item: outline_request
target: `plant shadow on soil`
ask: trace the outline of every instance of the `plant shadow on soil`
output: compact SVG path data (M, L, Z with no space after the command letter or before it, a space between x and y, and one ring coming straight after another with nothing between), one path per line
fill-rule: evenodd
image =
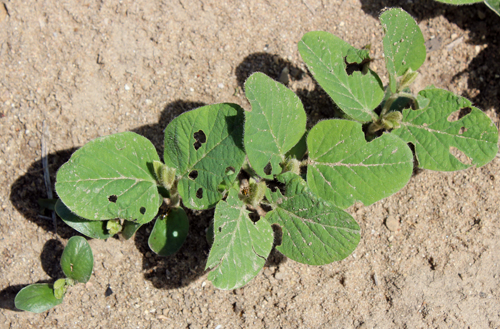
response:
M483 110L493 107L500 115L500 90L498 86L500 79L500 17L482 3L464 6L455 6L442 3L432 0L408 1L393 0L361 0L362 10L377 19L384 8L400 7L413 16L418 22L438 16L442 16L460 28L470 32L465 38L467 43L475 45L488 45L474 57L467 68L454 76L445 72L440 77L448 90L447 84L455 82L463 76L467 76L467 88L462 96L469 99L478 107ZM441 56L440 52L447 47L443 43L437 30L435 39L427 40L426 45L431 56Z

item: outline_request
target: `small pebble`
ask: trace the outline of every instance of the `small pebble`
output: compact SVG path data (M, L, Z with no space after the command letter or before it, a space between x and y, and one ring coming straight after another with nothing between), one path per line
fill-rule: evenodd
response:
M113 292L110 286L108 284L108 286L105 292L105 297L108 297L112 295L113 293Z
M223 89L224 88L224 84L223 83L219 83L218 86L218 88Z
M399 220L394 216L390 215L386 220L385 223L386 227L392 232L395 232L399 230L400 226Z
M125 84L124 88L127 92L128 91L130 90L130 86L127 84Z

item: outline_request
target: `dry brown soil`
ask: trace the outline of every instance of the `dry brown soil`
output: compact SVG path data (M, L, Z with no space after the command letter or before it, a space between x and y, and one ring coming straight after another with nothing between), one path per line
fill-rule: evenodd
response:
M151 139L162 153L162 130L174 117L187 110L215 102L233 102L249 108L241 85L252 72L262 71L277 79L286 66L290 73L288 86L301 96L311 121L332 116L330 99L316 87L298 53L296 45L305 32L324 29L359 47L372 44L373 68L386 80L381 47L382 33L377 17L384 6L401 6L416 18L427 42L428 55L416 87L432 84L468 97L498 124L500 112L500 19L482 4L458 8L427 1L336 0L222 1L203 0L25 1L4 0L5 6L0 3L0 257L0 328L435 328L500 328L500 156L484 167L449 173L424 171L414 175L404 190L367 208L361 205L348 209L362 227L362 240L355 252L343 261L320 267L301 265L274 252L263 271L246 286L234 291L221 291L212 286L204 269L209 249L204 233L213 211L190 213L190 237L177 255L163 259L148 251L147 238L151 226L143 227L132 240L89 241L95 256L94 274L88 284L72 287L61 305L40 315L17 311L13 303L15 294L27 284L52 281L62 275L57 263L67 239L76 233L59 221L56 235L51 221L41 217L36 199L47 196L41 163L43 121L46 125L49 169L54 183L54 173L76 148L99 136L125 131L136 131Z

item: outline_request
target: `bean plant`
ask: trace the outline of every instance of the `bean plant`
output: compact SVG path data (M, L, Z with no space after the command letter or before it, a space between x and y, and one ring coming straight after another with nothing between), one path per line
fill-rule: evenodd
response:
M79 282L84 283L88 282L91 276L93 268L93 256L92 251L86 239L80 236L75 236L70 238L62 254L60 264L66 278L59 279L52 284L46 283L41 283L29 285L20 290L15 299L15 305L17 309L38 313L43 312L62 303L64 295L66 294L68 288Z
M133 132L124 132L95 139L76 151L57 173L56 191L60 199L56 205L57 214L70 226L91 238L105 239L119 232L129 239L139 227L154 220L155 224L149 237L149 247L160 256L169 256L180 249L188 234L189 222L185 209L203 210L216 207L213 223L206 233L212 243L206 266L209 280L219 289L234 289L244 286L262 269L273 247L290 259L304 264L321 265L344 259L353 252L360 240L360 227L346 209L358 202L368 206L399 191L411 178L414 166L437 171L453 171L487 164L498 153L498 131L492 121L468 100L451 92L430 86L414 95L409 89L426 57L423 35L413 18L401 9L389 9L379 16L385 33L383 45L389 81L385 88L377 74L370 69L369 49L357 49L330 33L317 31L305 34L297 47L311 74L342 112L343 117L320 121L308 131L306 125L307 117L299 97L285 86L258 72L251 75L245 83L245 92L252 108L246 111L237 104L225 103L204 106L179 115L165 129L163 162L149 140Z

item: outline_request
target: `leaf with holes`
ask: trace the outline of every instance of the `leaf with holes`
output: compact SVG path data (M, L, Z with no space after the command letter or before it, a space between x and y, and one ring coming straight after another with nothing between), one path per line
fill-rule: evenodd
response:
M250 164L259 176L269 178L281 172L280 164L285 160L285 154L297 144L305 132L306 126L306 115L301 102L297 95L283 85L273 80L264 74L259 72L251 75L245 83L245 93L252 107L251 111L245 113L245 124L244 145Z
M183 208L171 208L166 216L161 216L157 218L148 240L148 244L151 250L161 256L168 256L177 252L183 244L187 236L189 228L189 220Z
M396 92L398 86L397 77L401 76L409 69L415 71L424 63L426 56L426 51L424 39L421 30L413 18L403 10L398 8L394 8L385 11L381 14L380 19L382 25L385 33L383 40L384 54L386 65L389 75L389 84L392 92Z
M410 179L413 168L413 156L411 151L404 141L394 135L386 133L370 142L366 142L361 124L351 121L334 119L320 122L310 131L307 140L309 155L307 170L307 182L313 193L343 209L348 207L359 201L366 205L370 205L375 202L389 196L403 188Z
M297 175L289 172L277 177L285 186L284 196L278 189L275 193L268 190L266 197L273 207L272 211L268 212L265 218L272 224L277 224L281 227L282 235L282 243L275 248L288 257L298 262L313 265L321 265L344 259L353 252L360 240L360 228L354 219L346 212L328 202L321 200L308 189L305 181Z
M403 111L403 118L400 128L393 130L393 134L414 145L419 167L439 171L454 171L467 168L473 165L480 167L491 161L496 155L498 151L498 131L494 123L480 110L472 106L470 101L463 97L454 94L448 91L436 88L430 88L420 91L419 96L428 99L427 105L424 109L415 110L407 109ZM453 114L459 114L460 111L469 113L461 118L453 121Z
M272 247L273 241L273 232L271 226L265 219L261 218L255 223L251 220L245 203L238 198L238 193L235 189L231 189L226 200L218 203L215 211L214 222L214 241L207 262L206 269L214 268L207 277L217 287L221 289L235 289L244 285L257 275L264 265Z
M159 197L156 180L152 167L152 163L159 160L156 149L148 139L131 132L124 132L95 139L76 151L67 163L60 168L57 174L56 190L62 202L75 214L88 220L102 220L120 218L141 223L146 223L152 220L157 213L159 206Z
M63 298L57 299L54 294L53 284L32 284L20 290L16 296L14 301L16 309L18 309L35 313L41 313L45 311L62 303Z
M66 224L82 234L88 237L98 239L106 239L111 236L106 228L107 221L97 221L85 219L74 214L58 199L55 206L55 210L58 215Z
M373 111L381 102L384 96L384 88L378 75L366 66L370 60L368 50L360 50L353 47L341 39L327 32L315 31L304 35L298 46L301 56L312 74L320 85L333 100L347 115L360 122L366 122L378 119L378 115Z
M176 173L178 180L178 190L185 206L194 209L205 209L213 207L224 196L218 188L220 184L229 181L234 181L243 163L245 156L242 143L244 119L243 109L235 104L223 103L221 104L209 105L184 113L173 120L167 127L165 131L165 148L164 159L166 165L177 169Z
M87 241L82 236L75 236L69 239L61 257L61 267L65 275L69 278L82 283L86 283L90 278L93 268L93 256L92 251Z

